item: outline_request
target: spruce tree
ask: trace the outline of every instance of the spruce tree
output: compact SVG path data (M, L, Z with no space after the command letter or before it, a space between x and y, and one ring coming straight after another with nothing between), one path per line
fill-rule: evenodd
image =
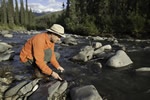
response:
M15 0L15 24L18 25L19 25L19 11L18 4L17 0Z
M6 1L4 0L2 0L1 9L2 7L2 12L3 12L1 17L2 21L3 24L7 24L7 18L6 5Z
M20 0L20 6L21 4L20 11L20 21L21 25L24 25L25 23L25 16L24 5L23 0Z
M9 25L14 25L14 11L13 0L8 0L8 7L7 5L8 12L7 10L8 14L8 21Z
M25 15L25 23L23 24L28 25L28 1L26 0L26 8L24 13Z

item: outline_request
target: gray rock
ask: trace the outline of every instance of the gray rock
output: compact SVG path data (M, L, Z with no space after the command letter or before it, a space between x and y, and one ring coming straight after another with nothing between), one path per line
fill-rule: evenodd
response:
M91 71L95 73L97 73L101 72L102 64L99 62L95 62L89 65L91 66L89 66L90 68L89 67L90 71Z
M66 81L62 82L58 81L51 81L49 82L40 83L39 85L39 89L38 87L37 91L36 91L27 99L30 100L61 100L63 99L59 99L64 93L67 88L68 84ZM65 100L64 98L63 100Z
M81 49L81 51L76 55L72 58L73 60L86 62L87 61L91 59L92 59L94 51L95 50L91 47L93 46L86 46L85 48Z
M9 49L9 50L6 51L2 53L0 53L0 62L3 61L10 60L8 59L13 59L14 55L14 51L13 51Z
M95 50L93 55L101 54L106 50L111 50L112 49L111 45L106 45L102 46L99 48Z
M4 96L5 96L6 100L10 100L8 99L12 100L10 99L15 100L16 100L17 97L17 100L21 99L22 100L22 98L23 98L29 95L30 94L32 94L35 90L35 85L37 88L37 83L38 83L40 79L35 79L35 80L28 82L30 81L24 81L18 84L7 91L6 92Z
M76 87L71 90L71 96L72 100L102 100L102 98L99 94L95 87L92 85L86 85L88 86Z
M77 45L78 44L76 39L72 37L67 37L65 38L64 38L62 42L66 44L73 45Z
M144 67L136 69L137 72L150 72L150 67Z
M6 90L5 97L10 97L16 94L17 94L17 93L19 90L20 89L26 84L27 84L27 81L24 81L20 83L7 91Z
M18 93L20 95L25 95L29 92L32 92L33 88L36 86L40 79L36 79L28 83L19 90ZM34 92L34 91L33 90L33 92Z
M9 34L9 31L7 30L2 30L0 33L0 34L4 35L5 34Z
M110 58L106 63L106 65L114 68L118 68L127 66L133 63L132 61L126 53L122 50L118 50L115 55Z
M50 87L48 89L48 93L49 95L48 100L52 100L52 98L54 94L58 89L61 84L60 81L58 81Z
M15 75L14 78L19 81L24 79L25 76L17 75Z
M11 48L12 48L12 46L4 42L0 42L0 53L4 52Z
M60 100L59 97L61 95L64 93L68 86L68 85L67 81L63 81L65 82L62 82L58 88L55 89L57 89L53 95L52 96L50 91L49 95L48 100ZM54 89L53 88L53 90L54 90Z
M8 38L12 38L13 36L13 34L12 34L8 33L10 34L4 34L3 36Z
M56 94L54 94L56 98L59 94L60 95L67 89L68 85L67 81L63 81L65 82L62 82L58 89L55 93Z
M103 44L99 42L96 42L92 43L93 48L96 49L101 47L102 45Z

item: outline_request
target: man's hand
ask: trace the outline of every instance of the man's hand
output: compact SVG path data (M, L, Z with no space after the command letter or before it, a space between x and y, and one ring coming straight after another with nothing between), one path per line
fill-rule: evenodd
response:
M57 73L53 71L51 75L53 77L56 79L62 80L62 79Z
M59 70L62 72L64 71L64 68L60 66L56 69Z

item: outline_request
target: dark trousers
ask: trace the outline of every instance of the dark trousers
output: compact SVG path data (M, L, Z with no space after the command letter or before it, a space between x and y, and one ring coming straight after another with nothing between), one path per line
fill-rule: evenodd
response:
M25 64L28 66L33 66L34 68L34 73L35 71L34 76L36 78L46 78L49 76L43 73L42 72L40 68L36 65L35 60L33 60L29 59ZM50 49L46 49L44 52L44 59L45 63L49 63L52 55L52 50ZM60 55L59 53L55 52L56 58L57 59L59 59Z

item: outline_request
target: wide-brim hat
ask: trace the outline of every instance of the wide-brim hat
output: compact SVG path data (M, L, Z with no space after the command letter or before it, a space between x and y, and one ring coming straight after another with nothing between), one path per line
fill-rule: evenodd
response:
M53 33L62 37L66 37L64 33L64 27L58 24L54 24L49 28L51 29L45 29L48 31Z

